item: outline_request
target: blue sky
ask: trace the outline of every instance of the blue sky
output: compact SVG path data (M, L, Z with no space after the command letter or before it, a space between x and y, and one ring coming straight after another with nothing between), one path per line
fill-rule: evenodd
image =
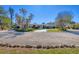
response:
M73 21L78 22L79 22L79 6L77 5L5 5L3 6L7 11L9 7L10 7L14 8L15 12L15 13L19 13L19 9L22 8L24 8L28 11L27 14L28 17L29 13L33 13L34 15L33 19L31 23L39 23L40 24L44 22L46 23L49 22L54 22L56 17L59 12L64 11L68 11L73 12L74 17L73 20Z

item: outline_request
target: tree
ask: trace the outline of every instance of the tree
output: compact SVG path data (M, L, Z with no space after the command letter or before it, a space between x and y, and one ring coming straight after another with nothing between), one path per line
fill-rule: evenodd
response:
M7 15L7 11L1 6L0 7L0 29L2 30L8 28L9 28L10 19L9 19Z
M21 8L20 10L19 8L21 15L22 13L22 29L25 30L26 28L26 19L25 21L27 10L23 8Z
M72 27L74 29L79 29L79 23L75 23L77 24L73 24Z
M16 26L20 26L18 27L22 28L22 17L18 14L17 13L15 14L16 20Z
M0 6L0 16L7 16L7 11L4 11L6 10L2 7L4 6Z
M31 13L30 14L28 17L27 19L26 17L26 25L28 29L30 24L30 23L33 18L34 15Z
M18 10L20 10L20 13L22 13L23 17L26 15L27 11L26 9L22 8Z
M9 11L11 22L11 27L13 24L13 22L14 10L13 8L9 7Z
M72 22L73 14L71 12L67 11L62 11L64 12L61 12L57 15L56 20L55 22L57 27L63 27L71 23Z
M10 24L11 22L9 17L1 16L0 17L0 28L1 30L5 29L9 29L10 28Z

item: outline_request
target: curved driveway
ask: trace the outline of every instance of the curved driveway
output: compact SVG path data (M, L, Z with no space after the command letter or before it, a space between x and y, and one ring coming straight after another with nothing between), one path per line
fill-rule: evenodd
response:
M14 44L19 45L34 45L32 46L41 45L45 45L43 46L50 45L48 46L53 45L64 45L62 44L69 45L79 45L79 35L73 34L74 33L64 32L0 32L0 43L8 43L12 45L16 45Z

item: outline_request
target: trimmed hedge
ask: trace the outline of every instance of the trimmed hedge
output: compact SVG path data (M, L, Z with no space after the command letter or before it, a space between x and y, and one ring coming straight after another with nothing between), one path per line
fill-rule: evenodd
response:
M16 29L13 30L20 32L30 32L35 30L33 28L29 28L25 30L24 30L20 28Z

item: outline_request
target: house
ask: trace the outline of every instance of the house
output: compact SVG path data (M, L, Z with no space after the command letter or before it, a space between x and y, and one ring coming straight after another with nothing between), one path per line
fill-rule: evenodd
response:
M47 29L54 28L55 26L55 24L51 22L44 24L30 24L30 26L28 27L32 28L36 28L39 29L37 28L42 29L40 28Z

